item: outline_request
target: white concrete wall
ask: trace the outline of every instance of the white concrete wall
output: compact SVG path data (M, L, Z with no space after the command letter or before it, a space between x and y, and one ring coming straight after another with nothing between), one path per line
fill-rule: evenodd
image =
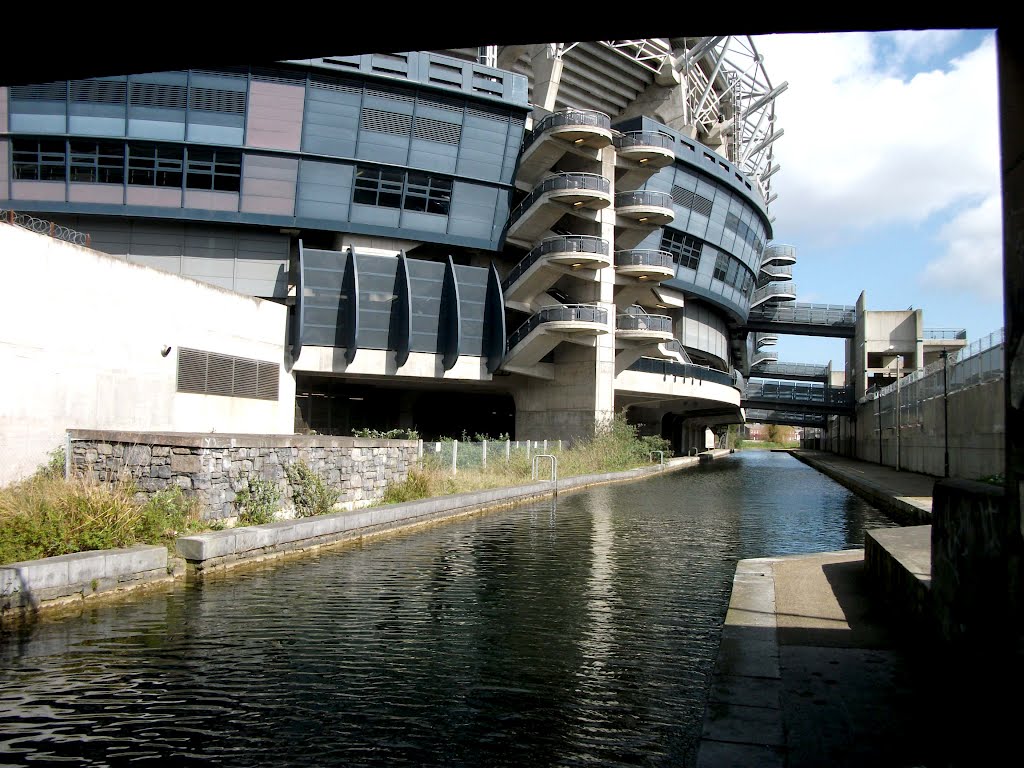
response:
M0 311L0 484L31 474L53 449L63 445L67 428L292 434L294 415L294 378L281 365L278 401L176 393L177 348L185 347L282 364L287 308L115 258L0 223L0 270L6 287ZM160 354L164 345L173 348L166 357Z

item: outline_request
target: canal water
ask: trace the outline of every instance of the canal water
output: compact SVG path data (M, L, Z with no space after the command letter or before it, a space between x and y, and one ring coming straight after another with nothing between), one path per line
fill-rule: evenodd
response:
M894 524L845 489L784 453L742 452L700 467L636 483L603 486L518 508L228 575L85 611L81 616L38 623L0 636L0 765L118 765L156 759L171 765L296 766L686 766L694 763L705 703L737 559L862 547L864 529Z

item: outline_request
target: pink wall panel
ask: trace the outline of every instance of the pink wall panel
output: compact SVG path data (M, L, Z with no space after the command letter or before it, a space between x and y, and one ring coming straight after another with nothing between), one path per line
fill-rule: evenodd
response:
M65 182L34 181L13 181L12 186L12 199L65 202Z
M254 79L250 87L247 125L246 130L246 145L252 147L295 150L300 149L305 90L304 86L277 83L263 82Z
M122 185L110 184L98 184L72 183L69 188L69 202L123 204L123 197L124 191Z
M126 203L130 205L140 205L176 208L181 208L181 193L180 189L140 186L133 186L129 185L127 189L127 196Z

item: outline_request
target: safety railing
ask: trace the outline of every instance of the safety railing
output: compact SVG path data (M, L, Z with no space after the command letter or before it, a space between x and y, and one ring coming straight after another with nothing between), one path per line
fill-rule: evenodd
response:
M783 262L793 264L797 259L797 252L794 246L787 244L769 244L765 249L762 258L762 263L773 261Z
M532 249L520 262L516 264L503 281L503 289L507 289L535 263L542 257L552 253L583 253L596 254L610 256L610 245L608 241L600 237L585 235L573 235L548 238Z
M967 333L966 329L944 328L939 329L924 329L922 338L926 340L967 340Z
M662 268L674 270L674 261L671 252L649 249L616 250L614 258L615 267L640 266Z
M650 190L636 190L616 193L615 198L615 204L617 208L634 206L647 207L658 207L672 209L672 197L667 193Z
M774 306L763 306L750 309L748 321L763 321L785 323L819 325L838 325L853 326L856 322L856 308L851 306L800 303L789 303L784 305Z
M758 376L775 376L782 378L789 376L808 378L826 378L828 374L828 366L804 363L767 362L758 369Z
M20 227L39 234L47 235L52 238L87 247L91 246L91 235L50 221L36 218L26 214L7 209L0 209L0 221L11 225Z
M627 331L633 331L672 332L672 317L663 315L654 315L643 312L639 313L623 313L616 315L616 330Z
M730 386L735 386L735 379L730 373L694 364L688 364L656 358L642 357L628 367L628 370L646 373L652 373L664 376L673 376L679 378L687 378Z
M675 144L674 139L656 131L631 131L618 134L613 137L614 146L619 150L628 149L634 147L656 147L674 152Z
M543 308L532 316L515 330L509 337L507 349L511 350L542 323L561 321L572 321L587 322L604 325L608 325L608 314L607 310L596 305L584 304L570 304Z
M743 396L745 400L777 400L787 402L842 406L853 406L852 388L848 387L838 387L809 382L781 382L754 380L749 380L746 385Z
M610 194L611 188L609 180L597 174L581 173L563 173L544 179L511 213L509 219L509 225L513 224L546 193L558 190L590 190Z
M795 287L790 284L771 283L755 289L751 298L751 303L754 304L771 300L772 298L795 297L796 293Z
M588 126L610 130L610 117L606 114L593 110L581 110L569 109L555 112L541 119L534 127L533 132L524 139L522 150L524 152L528 148L547 131L555 127L570 126Z
M563 445L561 440L478 440L455 440L447 439L419 442L419 458L425 466L457 474L459 470L464 470L499 466L525 457L528 461L537 454L556 454L562 451Z

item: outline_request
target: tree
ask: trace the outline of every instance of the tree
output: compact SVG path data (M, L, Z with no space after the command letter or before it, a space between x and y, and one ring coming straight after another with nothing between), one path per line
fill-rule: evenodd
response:
M780 430L779 426L775 424L771 424L767 426L766 434L768 441L773 442L779 442L781 437Z

